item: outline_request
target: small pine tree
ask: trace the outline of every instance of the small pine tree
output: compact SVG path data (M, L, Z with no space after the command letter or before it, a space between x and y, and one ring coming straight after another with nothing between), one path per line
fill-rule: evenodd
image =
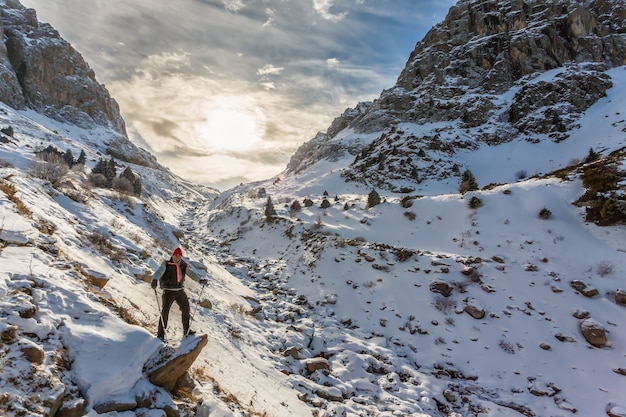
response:
M63 158L64 162L66 163L69 168L70 166L70 168L76 164L76 161L70 148L64 153Z
M301 204L296 200L295 200L291 203L290 208L290 215L292 216L297 212L301 211Z
M546 220L552 217L552 213L548 208L544 207L539 211L539 218Z
M476 209L482 206L482 202L481 199L475 196L472 196L469 201L468 204L469 207L473 209Z
M273 222L274 218L277 214L274 207L271 197L272 196L268 196L264 210L264 213L266 217L266 221L270 223Z
M106 187L109 188L111 187L113 180L116 176L116 171L114 158L112 158L108 161L102 159L98 161L92 170L92 174L101 174L107 179Z
M84 150L81 150L81 152L76 162L77 165L85 165L86 161L86 154Z
M371 208L379 204L380 204L381 200L380 195L375 191L377 190L372 190L368 195L368 208Z
M586 163L592 162L598 159L599 158L599 154L594 151L593 148L590 148L587 156L584 161Z
M133 172L130 167L126 167L126 169L118 176L121 178L127 179L130 183L132 187L132 191L134 195L141 195L142 182L140 176Z
M464 193L468 191L473 191L478 189L478 185L476 180L472 172L467 168L463 173L461 177L461 183L459 188L459 192Z

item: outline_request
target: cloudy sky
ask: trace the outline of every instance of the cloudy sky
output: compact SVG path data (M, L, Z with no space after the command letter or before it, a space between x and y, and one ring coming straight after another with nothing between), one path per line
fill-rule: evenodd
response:
M449 0L68 0L22 0L23 5L36 9L39 20L50 23L80 52L119 104L131 140L155 154L160 162L182 177L224 190L240 183L270 178L280 173L297 147L328 127L331 121L349 107L378 97L383 89L393 86L411 51L431 27L442 20L455 1Z

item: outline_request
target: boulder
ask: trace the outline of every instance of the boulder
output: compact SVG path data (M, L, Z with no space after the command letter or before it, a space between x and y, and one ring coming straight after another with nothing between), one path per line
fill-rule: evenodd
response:
M81 398L79 398L72 401L65 401L61 406L54 416L57 417L80 417L85 415L85 408L87 404L85 400Z
M453 288L450 285L443 281L435 281L430 283L429 288L431 292L438 293L444 296L445 297L449 297L452 292Z
M480 319L484 318L486 313L484 309L477 305L473 303L469 303L465 306L464 311L466 312L471 316L476 319Z
M614 298L616 303L623 306L626 306L626 291L621 289L618 289L615 293L615 294Z
M160 351L147 362L144 368L149 381L153 384L162 387L171 392L174 388L179 378L183 377L206 345L208 341L207 335L203 335L198 337L186 337L177 350L167 346L163 347Z
M89 283L99 288L104 288L107 283L108 283L109 279L106 274L90 269L83 269L84 274L87 279Z
M580 329L581 333L587 342L593 346L597 347L601 347L605 346L607 342L606 331L598 322L592 319L584 319L580 324Z
M314 358L306 359L304 362L305 367L310 374L318 370L327 371L331 369L326 358L320 357L316 357Z
M35 343L27 339L20 341L20 349L22 353L30 363L41 365L43 362L45 355L43 348Z

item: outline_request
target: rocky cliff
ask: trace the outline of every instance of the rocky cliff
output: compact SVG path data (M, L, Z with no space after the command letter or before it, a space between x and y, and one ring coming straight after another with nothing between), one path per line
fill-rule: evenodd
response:
M95 124L111 127L126 137L125 125L116 102L109 94L105 86L97 82L94 72L75 49L66 41L49 24L38 22L35 10L26 8L16 0L0 0L0 30L3 35L3 42L0 46L0 101L16 109L31 108L52 118L83 127Z
M414 184L426 179L460 174L459 169L446 163L446 156L462 148L471 148L484 144L494 145L514 140L566 140L581 113L603 96L612 83L602 72L626 64L626 5L620 0L580 1L496 0L480 1L459 1L449 12L444 21L432 28L416 46L394 86L384 91L373 103L361 103L354 109L348 109L332 123L327 132L319 135L296 152L287 167L288 171L297 172L323 158L336 158L340 148L357 158L344 173L346 180L368 181L369 185L391 189L395 187L386 164L395 154L403 157L403 164L394 166L392 178ZM399 127L403 122L423 125L440 123L429 133L418 137L406 134ZM343 145L338 134L346 128L362 135L363 140ZM466 136L446 136L446 126L465 129ZM556 75L544 82L537 76L556 69ZM420 160L440 160L437 165L419 164ZM378 137L373 142L367 135Z

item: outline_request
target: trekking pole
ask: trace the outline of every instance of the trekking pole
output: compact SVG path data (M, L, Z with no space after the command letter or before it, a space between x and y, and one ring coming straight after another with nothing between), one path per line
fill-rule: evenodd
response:
M197 310L199 303L200 305L202 295L207 284L205 284L207 283L203 284L201 291L198 297L198 302L195 306L193 311L190 317L190 327L188 328L191 328L191 323L193 322L193 318Z
M163 339L164 342L167 343L166 330L166 326L165 326L161 308L158 295L156 288L154 288L155 295L159 312L160 322L164 332Z

